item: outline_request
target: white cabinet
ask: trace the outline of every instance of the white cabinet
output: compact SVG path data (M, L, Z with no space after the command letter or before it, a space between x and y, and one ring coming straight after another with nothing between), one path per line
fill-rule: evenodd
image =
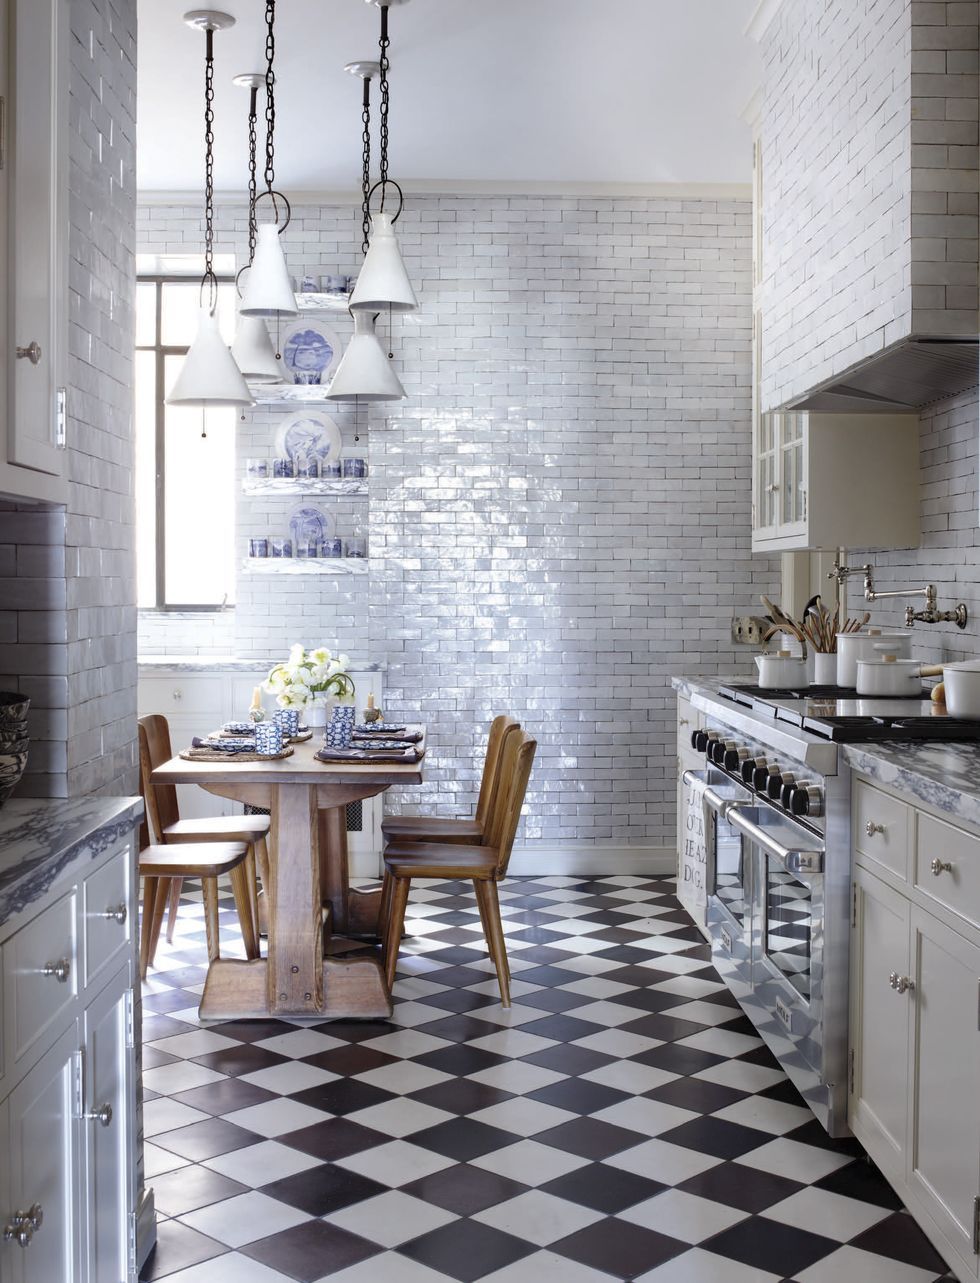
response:
M896 870L856 849L851 956L851 1054L849 1124L960 1279L976 1279L980 1273L980 1114L976 1101L980 1075L980 929L975 928L976 906L957 904L955 912L937 904L931 887L920 891L913 874L920 853L934 859L933 835L937 824L957 835L943 850L948 867L930 877L947 880L980 860L980 837L921 812L914 812L912 864ZM867 803L869 785L857 786L855 808Z
M133 981L137 970L130 924L135 920L134 840L130 838L113 845L78 870L85 878L62 878L58 886L4 924L0 932L0 960L4 971L0 1110L0 1279L5 1283L136 1283L136 1212L144 1192L137 1189L137 1096ZM99 934L111 927L116 936Z
M907 547L917 545L920 539L918 417L914 414L756 413L753 455L753 550L769 552L838 547Z
M68 0L0 0L0 94L3 98L0 182L0 264L0 353L0 494L56 501L65 499L64 437L66 408L68 227L67 197L68 53L70 34Z
M703 755L696 753L691 744L691 735L702 723L702 716L682 694L677 699L677 806L676 817L677 891L678 899L700 930L706 934L706 899L704 818L699 796L684 784L683 775L686 770L702 770L705 764Z

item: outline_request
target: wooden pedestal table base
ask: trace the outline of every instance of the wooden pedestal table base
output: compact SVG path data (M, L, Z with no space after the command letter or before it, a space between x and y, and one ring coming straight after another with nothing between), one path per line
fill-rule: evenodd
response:
M220 958L210 965L199 1013L207 1021L263 1017L318 1021L341 1018L384 1018L391 1015L391 1001L378 961L374 957L323 958L323 899L329 902L333 928L342 934L365 923L376 924L378 895L356 899L353 912L347 874L345 808L348 803L376 795L393 784L422 782L419 765L381 764L374 766L316 763L308 746L299 744L292 758L279 761L248 763L185 762L177 757L154 771L153 782L196 783L213 793L271 810L267 888L268 958L246 962ZM326 885L321 889L321 869Z

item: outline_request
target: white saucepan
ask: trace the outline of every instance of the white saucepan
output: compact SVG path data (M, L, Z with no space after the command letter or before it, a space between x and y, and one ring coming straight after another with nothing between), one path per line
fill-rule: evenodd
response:
M857 687L857 661L862 658L875 659L877 646L886 645L889 651L899 658L909 658L911 653L911 633L906 631L894 631L884 632L880 629L869 629L863 632L837 633L837 657L836 678L838 686L850 688Z
M946 708L951 716L961 718L980 718L980 661L975 660L945 665L942 668Z
M857 671L856 686L858 695L868 697L922 697L923 691L921 678L929 676L939 676L944 671L940 665L923 666L917 661L899 658L892 653L884 653L875 658L859 658L856 664Z

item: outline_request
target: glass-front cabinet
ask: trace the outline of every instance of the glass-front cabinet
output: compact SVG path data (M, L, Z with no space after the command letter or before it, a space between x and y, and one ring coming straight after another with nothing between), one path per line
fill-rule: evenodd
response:
M795 540L806 536L807 490L806 414L797 413L761 414L757 420L754 462L754 488L753 521L754 545L760 547L763 541L780 543L787 540Z

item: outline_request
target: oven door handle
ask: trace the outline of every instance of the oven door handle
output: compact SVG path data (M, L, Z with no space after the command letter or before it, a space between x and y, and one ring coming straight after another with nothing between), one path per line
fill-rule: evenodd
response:
M742 809L736 805L728 807L727 818L730 825L761 847L783 864L787 873L809 875L822 873L824 866L824 853L822 849L812 849L790 848L781 844L763 827L742 813Z
M751 799L726 797L720 794L710 785L706 785L704 792L704 802L706 807L710 807L724 821L729 820L733 812L752 804Z

